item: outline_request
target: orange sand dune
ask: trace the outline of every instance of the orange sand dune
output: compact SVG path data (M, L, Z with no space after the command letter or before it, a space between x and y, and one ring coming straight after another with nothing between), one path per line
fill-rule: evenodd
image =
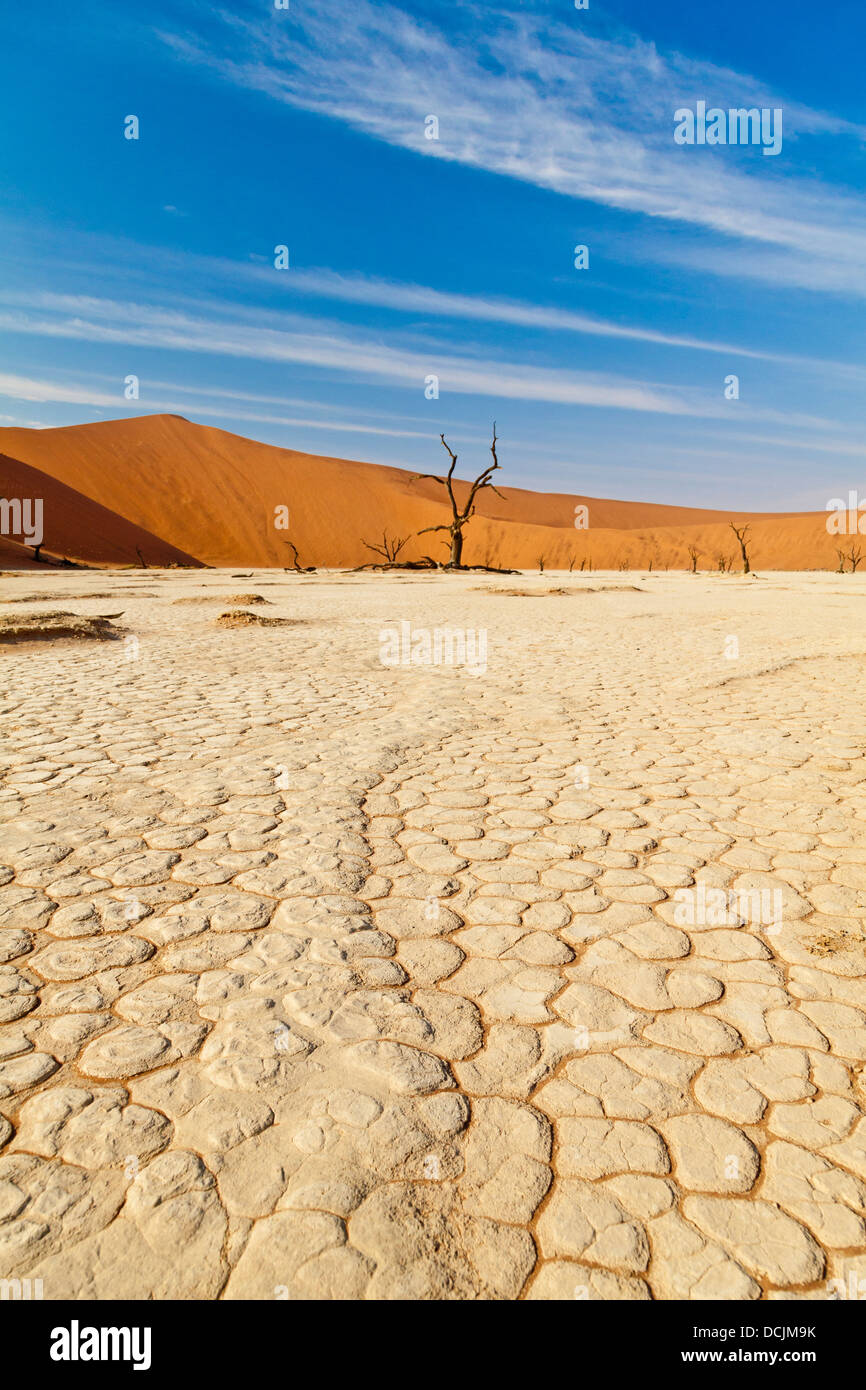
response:
M171 415L156 415L44 430L0 428L0 448L75 492L46 496L46 544L49 548L49 516L54 506L69 508L66 521L52 520L63 540L50 546L74 557L110 564L135 562L134 547L139 544L149 563L165 564L182 554L210 565L288 566L291 540L298 548L302 564L339 567L366 563L374 558L362 541L380 541L383 530L402 537L450 519L443 487L393 467L312 455L268 445ZM750 514L591 498L576 494L547 494L501 486L502 498L487 490L477 500L477 513L467 528L463 562L526 568L579 568L582 560L595 569L689 567L688 546L699 549L701 568L717 568L719 555L739 556L728 522L750 521L752 562L756 569L838 568L837 545L850 546L850 538L827 535L825 513ZM410 540L400 558L447 557L446 536L430 535ZM589 530L574 529L575 506L589 509ZM429 468L439 474L447 458L439 447L432 451ZM280 507L289 507L289 530L277 528L274 520ZM81 509L85 498L107 512L85 516ZM466 472L473 471L482 460L474 451ZM147 542L132 537L134 527L148 533Z
M42 559L65 557L96 564L140 564L138 550L148 565L161 566L197 563L191 555L174 547L149 530L135 524L91 498L83 495L53 476L15 458L0 454L0 494L7 499L42 499L43 548ZM32 548L19 537L0 537L0 560L9 568L44 568L42 561L34 561Z

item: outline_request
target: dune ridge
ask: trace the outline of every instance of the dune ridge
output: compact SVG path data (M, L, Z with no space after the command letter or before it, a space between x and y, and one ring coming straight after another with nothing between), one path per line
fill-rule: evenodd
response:
M363 541L380 542L382 533L409 538L401 559L448 558L445 535L414 536L420 529L446 522L450 516L443 488L406 470L366 462L314 455L262 443L178 416L162 414L40 430L12 427L0 429L4 496L42 496L45 500L46 549L99 565L137 564L139 548L148 564L287 566L292 563L291 541L305 564L325 567L355 566L376 560ZM697 547L701 569L718 569L720 555L739 565L739 549L728 522L750 523L752 561L756 569L836 569L838 546L849 549L852 538L828 535L825 513L767 513L729 512L526 490L502 485L502 498L489 491L480 494L465 536L464 563L530 569L573 569L689 568L689 546ZM577 507L588 508L589 529L574 527ZM289 530L274 525L278 507L289 509ZM4 563L15 565L14 548L5 544ZM442 462L433 451L429 468L440 471ZM457 483L458 498L465 495L467 482ZM465 458L467 473L480 460Z

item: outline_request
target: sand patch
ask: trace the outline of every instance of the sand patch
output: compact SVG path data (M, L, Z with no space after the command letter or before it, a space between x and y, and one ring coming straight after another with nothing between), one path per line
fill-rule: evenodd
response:
M255 593L228 595L201 595L183 596L172 601L174 605L193 605L217 602L235 605L264 604L269 602L262 596Z
M569 588L559 586L545 589L489 588L485 586L474 586L476 591L489 594L522 597L561 596L600 593L629 592L637 592L641 593L646 591L635 585L604 585Z
M820 958L831 958L844 952L863 951L866 944L866 940L862 934L842 929L823 931L811 940L805 942L805 948L810 954Z
M67 601L116 599L119 592L97 591L90 593L69 593L58 595L50 595L30 594L4 598L0 602L7 603L46 603L58 598Z
M218 627L230 629L253 626L292 626L295 620L282 618L271 618L241 610L229 610L222 613L215 619L215 623Z
M49 640L59 638L90 638L101 640L116 638L120 635L111 620L122 615L118 614L91 617L60 611L46 613L0 616L0 642L15 642L29 640Z

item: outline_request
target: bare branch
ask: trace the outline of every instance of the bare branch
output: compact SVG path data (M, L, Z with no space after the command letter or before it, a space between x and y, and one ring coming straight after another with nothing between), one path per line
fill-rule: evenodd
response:
M454 516L457 517L458 512L456 500L453 489L452 480L456 466L458 457L448 446L443 432L440 437L442 443L449 455L451 462L446 478L446 484L450 499Z
M452 521L450 525L431 526L419 531L418 535L439 531L449 531L451 536L451 555L448 567L462 568L463 529L475 512L475 500L478 493L485 488L491 488L501 500L508 501L491 482L492 474L501 467L498 462L496 425L494 420L491 448L492 461L471 484L462 512L458 504L453 485L458 456L449 446L444 434L440 434L440 440L450 459L450 465L445 479L433 475L413 474L413 480L433 480L446 487L452 510Z
M729 522L730 526L734 533L739 543L744 566L743 573L750 573L751 569L747 538L751 529L750 524L745 524L738 528L733 522Z
M299 553L297 548L293 542L287 540L283 542L293 551L293 569L299 573L307 573L315 570L315 566L305 567L301 566L299 559Z
M388 562L395 562L408 541L408 537L397 538L388 536L387 531L383 531L382 544L373 544L362 540L362 544L372 552L381 556Z

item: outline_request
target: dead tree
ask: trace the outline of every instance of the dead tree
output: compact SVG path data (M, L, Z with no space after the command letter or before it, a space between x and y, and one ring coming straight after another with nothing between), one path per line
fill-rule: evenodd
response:
M748 550L748 534L750 530L750 525L746 524L738 528L732 521L730 525L737 539L740 546L743 563L743 573L747 574L751 572L751 568Z
M440 439L451 460L450 466L445 478L434 475L414 475L414 480L432 480L446 488L452 511L452 519L450 523L423 528L418 535L441 531L448 532L450 537L450 557L446 568L462 568L464 529L475 510L474 504L477 493L486 488L492 489L498 497L503 497L491 481L492 474L500 468L496 451L497 438L495 420L491 448L493 463L480 473L471 485L465 505L461 510L454 492L453 479L458 457L447 444L444 434L440 434Z
M692 573L697 573L697 566L701 551L700 553L694 545L688 547L688 552L691 562L690 568Z
M290 548L293 553L292 558L292 568L299 573L315 572L315 566L305 567L301 566L299 560L299 553L297 547L289 540L283 542Z
M539 573L543 574L544 570L545 556L541 555L538 559L538 563Z
M862 548L858 546L855 553L855 546L853 542L847 556L850 562L850 573L856 573L858 566L862 560Z
M142 568L147 569L148 567L145 561L140 548L136 546L136 551Z
M400 553L408 542L408 537L397 538L388 536L387 531L383 531L382 544L374 544L362 541L363 545L374 553L380 556L388 563L396 562Z
M721 552L716 558L718 570L723 573L730 569L732 562L730 558Z
M845 572L845 561L846 557L845 552L841 549L835 550L839 560L839 566L837 572L841 574Z

